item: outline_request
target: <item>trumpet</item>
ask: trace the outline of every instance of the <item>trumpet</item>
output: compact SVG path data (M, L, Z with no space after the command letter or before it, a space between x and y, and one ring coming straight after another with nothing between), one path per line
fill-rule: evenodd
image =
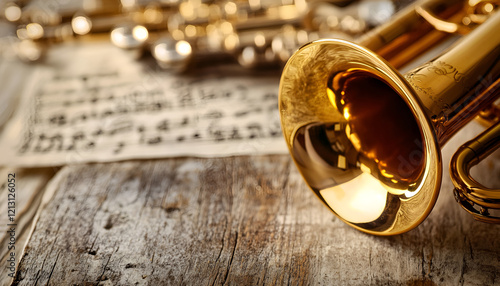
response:
M406 232L418 226L430 213L436 201L441 187L442 163L440 149L451 136L483 110L493 103L500 93L500 39L498 32L500 13L494 11L496 4L492 2L468 1L476 7L464 6L462 1L431 1L416 3L387 23L360 40L361 45L338 39L324 39L312 42L302 47L289 59L282 73L279 91L279 106L282 130L291 155L307 184L328 208L345 223L363 232L378 235L394 235ZM484 221L499 222L498 218L488 215L488 208L500 208L500 192L482 187L469 176L468 169L500 145L500 128L498 123L470 144L465 144L451 168L453 179L457 186L457 200L468 210ZM428 62L402 75L391 63L401 66L417 54L412 45L424 46L441 41L449 32L465 34L451 49Z

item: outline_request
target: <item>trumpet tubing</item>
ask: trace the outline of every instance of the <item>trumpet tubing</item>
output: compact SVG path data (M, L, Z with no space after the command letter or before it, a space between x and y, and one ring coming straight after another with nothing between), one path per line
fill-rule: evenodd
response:
M318 40L303 47L292 56L285 67L280 84L280 112L283 133L291 154L300 172L311 189L340 219L359 230L376 235L393 235L411 230L423 221L433 208L439 192L442 169L440 149L450 137L482 110L494 101L499 92L498 85L489 86L500 77L500 39L497 30L500 25L500 13L494 13L489 19L460 40L453 48L425 64L410 71L403 76L384 59L365 47L343 40Z
M484 186L472 178L469 172L472 167L480 162L488 155L500 147L500 124L493 125L474 139L469 141L460 147L453 157L450 164L450 172L453 183L455 186L455 197L458 203L477 220L490 223L500 223L500 216L497 214L490 213L490 209L500 209L500 189L493 189Z

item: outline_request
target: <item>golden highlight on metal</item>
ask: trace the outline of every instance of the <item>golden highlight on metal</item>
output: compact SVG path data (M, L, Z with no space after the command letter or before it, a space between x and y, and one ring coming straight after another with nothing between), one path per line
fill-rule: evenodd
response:
M489 85L500 78L500 36L497 31L500 26L500 13L494 13L488 9L484 15L488 19L481 24L460 20L481 18L461 1L444 1L419 2L397 15L394 20L368 34L356 44L348 41L333 39L318 40L304 46L295 53L286 64L280 81L279 104L282 128L289 150L300 172L311 189L342 221L359 230L375 235L395 235L411 230L420 224L430 213L436 201L441 185L442 169L441 148L449 138L495 100L500 90L498 84ZM391 63L401 66L432 45L445 38L455 21L456 33L471 31L446 52L432 60L402 75ZM483 151L482 145L488 145L488 150L499 145L498 126L473 145L474 155L471 162L459 158L459 165L469 167L483 156L475 153ZM498 208L498 190L479 191L477 185L471 185L472 191L466 191L462 197L474 202L484 201L487 207Z

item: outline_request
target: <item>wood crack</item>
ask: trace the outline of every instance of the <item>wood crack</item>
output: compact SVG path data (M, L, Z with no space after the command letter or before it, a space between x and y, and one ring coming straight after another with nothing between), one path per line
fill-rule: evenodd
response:
M228 221L226 216L225 219L225 223L224 232L222 236L221 246L217 259L216 258L215 264L217 264L220 259L221 256L224 248L225 243L226 229L227 231Z
M222 284L223 284L224 286L227 281L229 274L231 270L234 256L238 242L238 231L236 231L235 235L235 239L234 246L232 250L231 255L228 266L228 269L224 278L224 280Z
M149 172L147 172L149 178L145 187L144 188L146 191L146 196L143 204L139 212L139 217L142 217L142 213L144 209L147 205L149 198L151 194L152 188L151 188L153 181L155 173L155 165L151 162L149 162ZM144 175L144 173L141 174Z
M43 261L41 267L37 273L36 277L36 281L35 281L34 285L38 285L37 284L40 278L40 274L43 269L44 266L47 259L52 252L53 249L58 239L58 237L57 235L59 231L61 224L62 223L59 223L55 235L55 239L53 243L51 245L50 250L46 256L45 256Z
M109 257L104 266L101 274L97 279L97 281L96 286L102 281L107 279L104 279L104 274L106 271L106 269L114 253L116 253L118 251L119 247L117 247L117 249L110 254Z
M290 162L287 162L283 174L284 179L282 184L281 185L281 189L284 190L285 190L288 185L290 174Z
M426 279L425 262L424 248L422 248L421 253L421 269L422 281L423 283Z
M46 285L49 285L50 280L54 271L56 265L60 254L60 252L58 252L56 259L50 273L48 278L47 281Z
M470 240L468 240L468 241L470 256L471 259L474 260L473 251L472 245Z
M464 276L466 269L467 265L466 262L465 253L463 256L461 272L460 271L460 276L459 281L460 285L464 285Z

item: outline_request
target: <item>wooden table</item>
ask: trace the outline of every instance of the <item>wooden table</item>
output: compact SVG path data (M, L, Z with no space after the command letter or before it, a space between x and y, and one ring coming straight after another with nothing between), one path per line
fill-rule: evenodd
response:
M316 285L500 285L500 226L476 222L455 203L446 163L441 195L434 210L426 221L410 232L392 237L378 237L365 234L348 227L327 210L306 186L288 154L203 159L199 158L185 158L74 165L47 171L55 175L46 190L45 198L16 274L14 285L259 285L267 284ZM499 170L500 152L496 152L488 161L478 167L475 173L478 180L499 186ZM472 123L444 148L444 163L448 162L452 153L464 138L476 133L479 127ZM1 268L2 279L6 277L6 270Z
M258 285L266 284L317 285L500 285L500 226L476 222L455 203L448 173L448 163L453 152L482 128L473 122L448 143L443 152L444 173L441 193L433 212L419 227L407 233L392 237L371 236L350 228L333 215L308 189L288 155L250 156L218 158L178 158L64 166L60 168L28 169L5 169L3 176L8 172L16 172L20 188L17 217L20 221L17 233L16 251L19 262L13 285ZM496 152L475 170L474 177L491 187L500 187L500 152ZM8 237L5 230L0 237L0 285L12 283L6 266ZM5 220L5 183L0 190L2 198L0 209Z

